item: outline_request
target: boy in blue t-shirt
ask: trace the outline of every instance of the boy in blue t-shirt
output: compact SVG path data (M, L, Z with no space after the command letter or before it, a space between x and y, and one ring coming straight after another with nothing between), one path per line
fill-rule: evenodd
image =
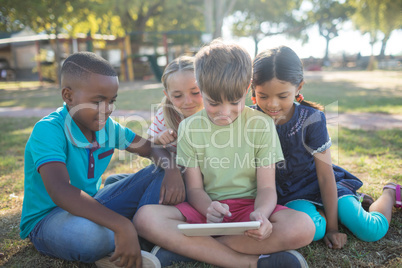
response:
M141 252L135 227L131 221L137 209L142 205L149 203L152 198L158 200L160 179L164 178L177 185L182 182L180 171L174 164L174 160L166 150L151 146L150 142L109 118L116 98L119 84L116 72L107 61L93 53L81 52L72 55L65 60L61 72L62 97L65 103L63 107L45 117L36 124L27 143L25 151L25 174L24 197L20 228L22 239L29 237L37 250L43 254L72 261L93 262L114 251L110 261L119 260L116 265L128 267L146 265L158 267L159 261L149 253ZM107 167L115 148L129 151L151 159L165 170L155 169L153 165L142 170L131 177L99 190L101 183L101 176ZM149 194L143 195L147 189L156 189Z

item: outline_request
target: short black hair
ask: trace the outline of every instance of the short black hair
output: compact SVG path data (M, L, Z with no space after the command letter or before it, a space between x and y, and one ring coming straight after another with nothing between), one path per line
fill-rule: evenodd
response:
M92 52L88 52L84 51L86 52L81 52L75 53L69 56L64 62L60 73L61 77L66 75L71 76L75 78L87 78L93 73L102 75L107 76L117 76L117 73L113 67L108 61L103 58Z

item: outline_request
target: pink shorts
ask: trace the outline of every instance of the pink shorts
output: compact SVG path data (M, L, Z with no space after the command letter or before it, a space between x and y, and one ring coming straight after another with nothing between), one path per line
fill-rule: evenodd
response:
M254 203L255 199L229 199L225 200L218 201L228 205L232 216L230 217L224 217L223 222L245 222L250 221L250 215L254 210ZM206 223L206 217L200 213L186 201L175 206L183 215L186 219L186 223ZM288 209L290 208L281 205L277 205L271 215L281 210Z

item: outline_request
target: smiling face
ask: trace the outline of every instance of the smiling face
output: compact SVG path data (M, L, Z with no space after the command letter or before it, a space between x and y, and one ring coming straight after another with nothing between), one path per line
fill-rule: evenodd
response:
M297 86L290 83L273 78L273 79L255 87L256 101L259 107L268 115L274 119L276 124L283 124L289 121L293 115L294 111L294 102L295 96L299 94L304 82Z
M234 122L244 109L245 103L246 94L244 94L242 98L236 101L232 102L228 101L222 95L222 102L217 102L213 100L205 93L203 93L204 106L207 114L212 123L219 126L223 126L228 125Z
M173 74L169 78L167 83L168 87L167 91L164 91L165 95L169 98L176 110L183 114L184 118L186 118L203 109L203 102L201 94L195 79L194 73L191 71L180 71Z
M98 131L105 126L106 122L113 110L113 104L116 100L119 83L117 76L108 76L92 73L87 79L78 79L73 82L70 82L68 87L64 87L62 91L62 96L69 108L69 112L74 121L90 142L92 141L92 136L93 132Z

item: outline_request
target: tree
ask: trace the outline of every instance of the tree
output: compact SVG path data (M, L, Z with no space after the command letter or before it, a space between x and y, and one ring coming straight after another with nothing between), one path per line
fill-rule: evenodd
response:
M351 0L350 4L357 10L352 17L352 20L357 28L364 34L370 34L371 56L370 63L368 68L373 70L374 56L374 52L373 48L375 43L379 40L381 31L384 35L382 42L382 48L380 54L383 58L385 52L386 44L393 30L402 28L402 19L400 15L400 8L402 5L402 0Z
M319 31L320 35L326 39L326 47L325 51L324 62L329 61L329 44L332 39L338 36L338 32L341 27L343 22L347 20L352 12L353 12L353 8L349 5L343 4L336 0L309 0L312 5L312 9L308 13L308 19L311 25L317 24Z
M204 17L206 25L206 34L212 34L212 39L214 39L222 36L222 30L223 22L226 17L232 13L235 3L236 5L236 0L204 0Z
M59 70L61 65L60 48L58 40L58 33L68 33L69 29L70 19L84 16L83 11L87 6L84 0L74 0L58 2L59 1L45 0L32 0L28 1L16 0L11 1L7 1L2 9L2 13L6 15L6 19L9 23L17 25L21 29L28 26L34 31L38 33L44 32L48 34L53 34L56 36L56 40L54 49L55 53L55 58L57 65L57 70ZM12 27L8 27L10 28L6 30L12 30Z
M151 33L165 33L169 38L170 44L175 45L191 44L198 45L200 41L201 31L204 27L204 21L202 11L202 2L191 0L170 0L168 5L164 6L163 15L151 18L147 28Z
M239 2L235 7L236 11L233 16L233 20L232 31L235 36L251 36L255 43L255 53L258 54L258 44L264 37L281 34L287 34L290 36L301 37L301 30L305 27L303 19L295 15L295 11L299 9L302 1L282 0L251 0L246 2L244 1Z
M379 29L384 35L382 40L382 44L380 53L379 57L384 59L386 46L391 34L395 30L402 29L402 18L401 14L402 0L383 0L380 7L383 11L380 16L380 25Z

